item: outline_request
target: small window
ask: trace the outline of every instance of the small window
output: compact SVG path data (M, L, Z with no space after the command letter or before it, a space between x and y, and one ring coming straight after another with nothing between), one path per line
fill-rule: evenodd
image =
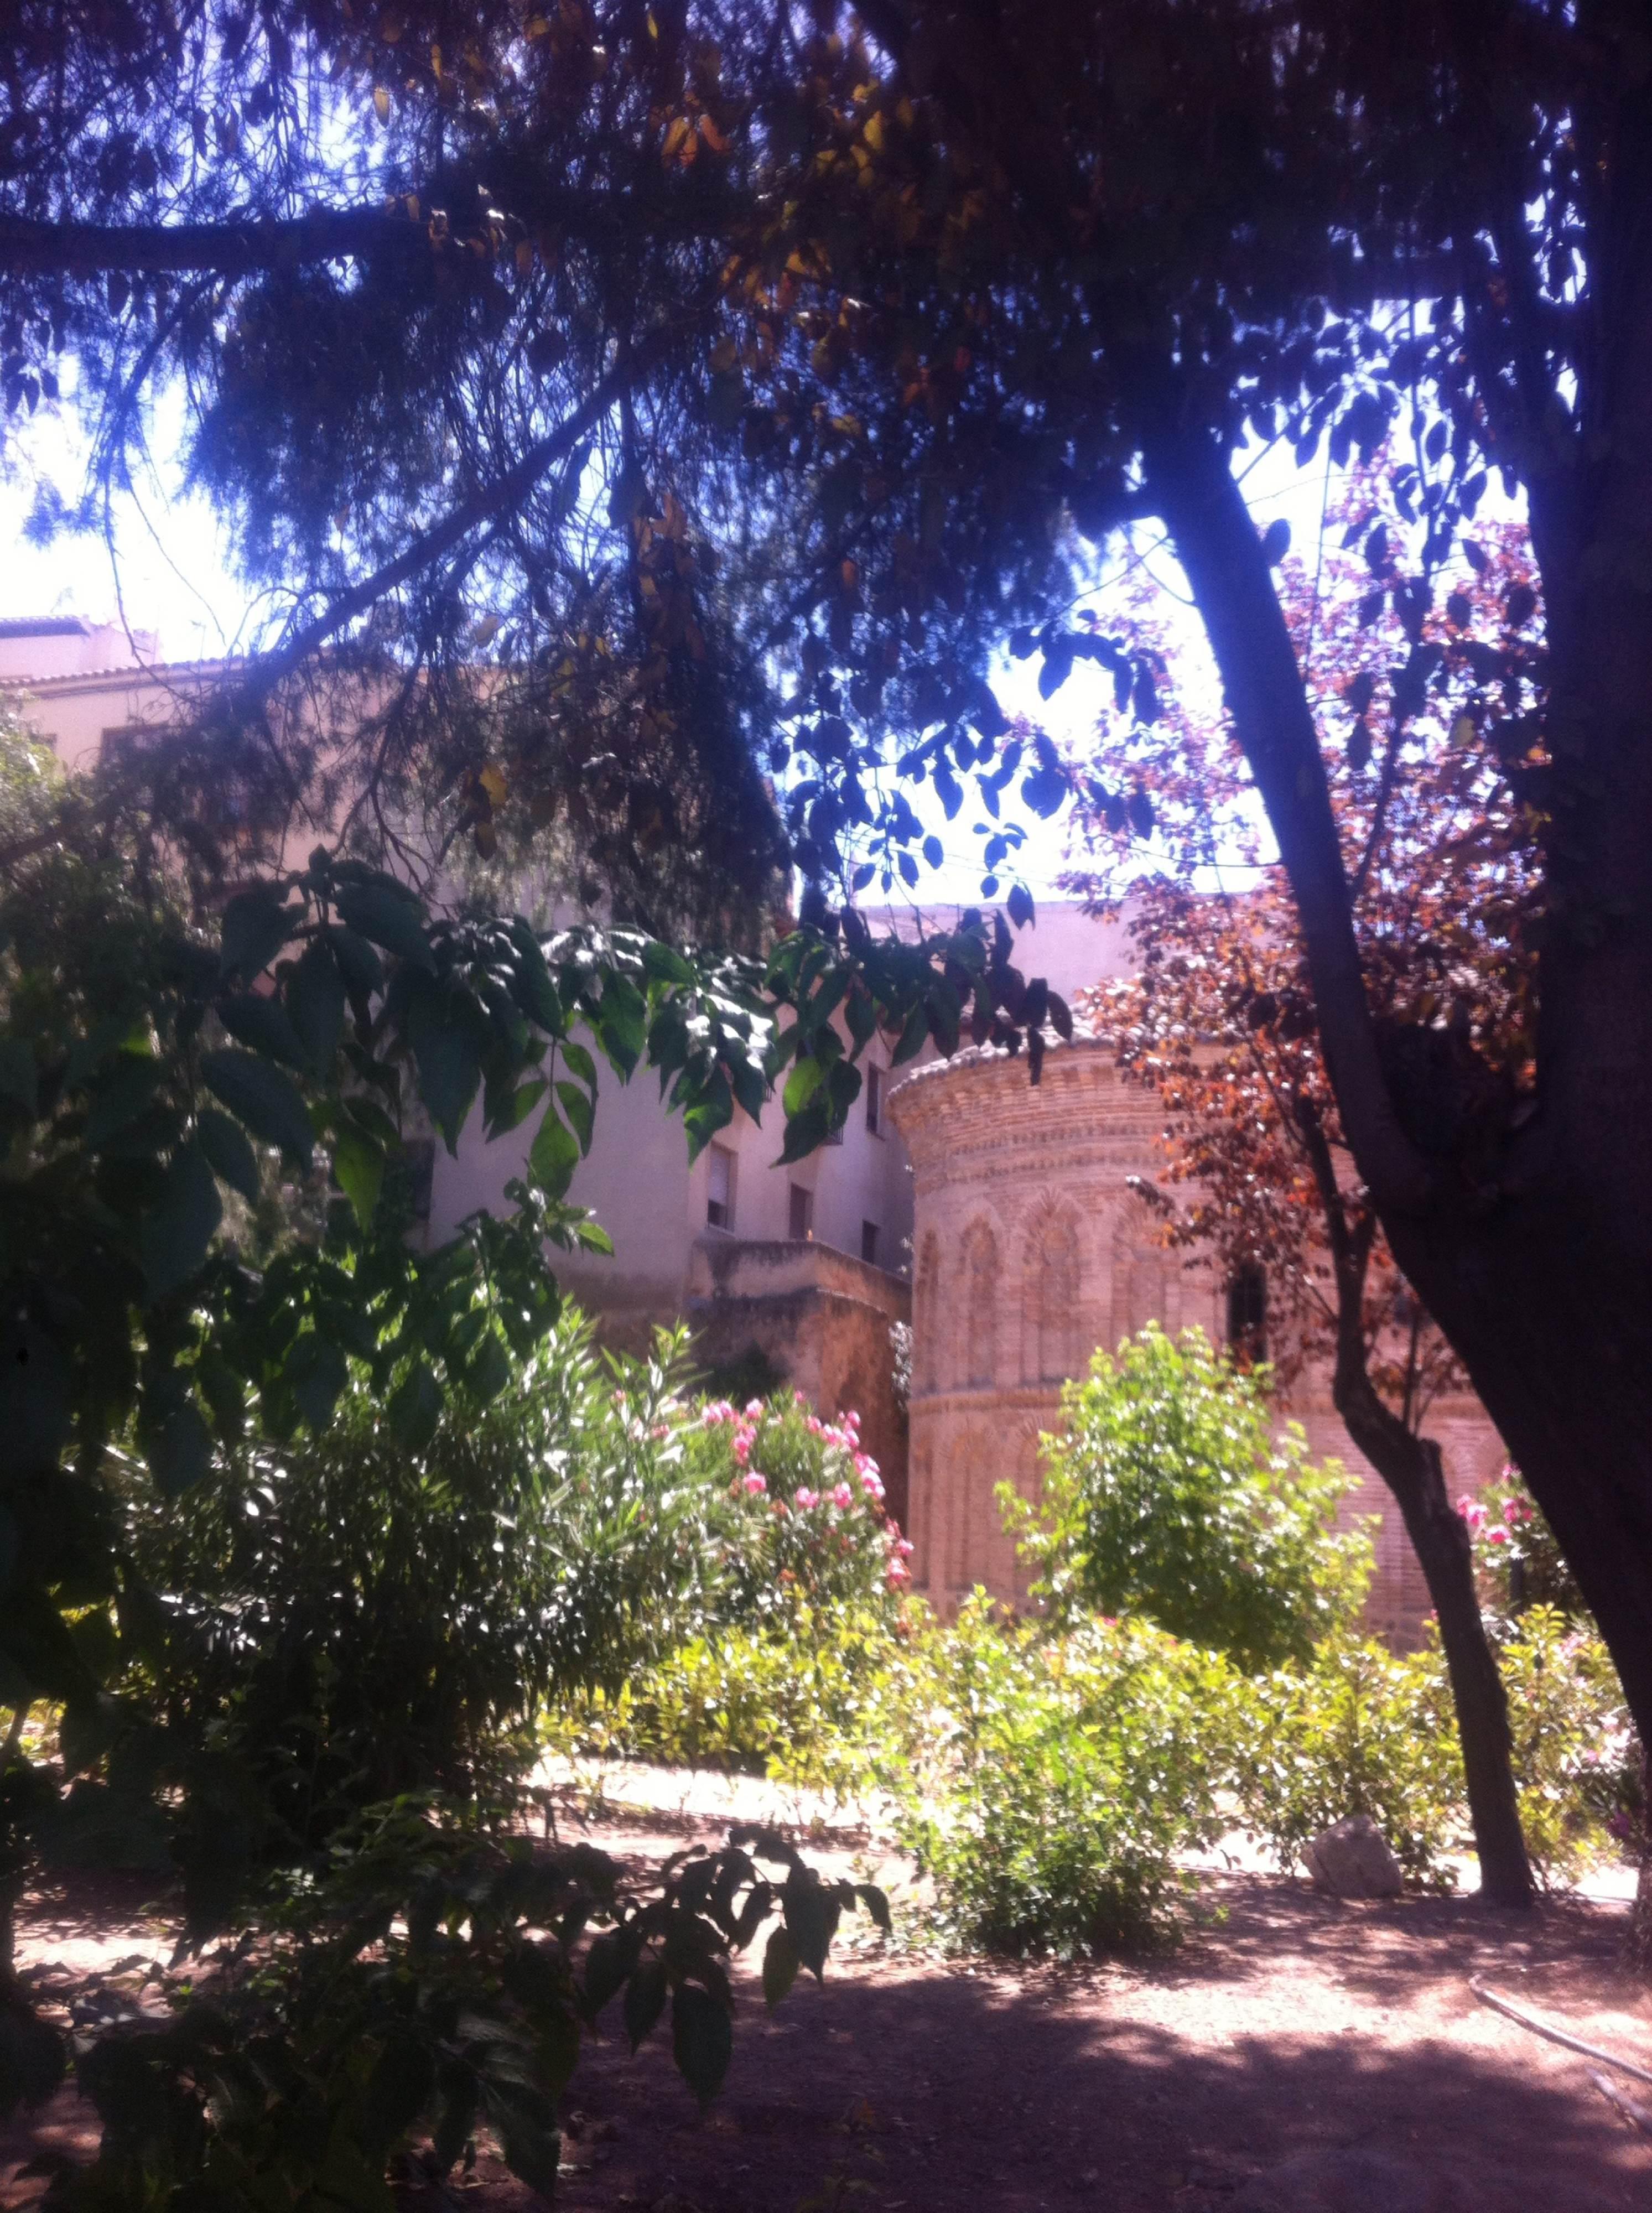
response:
M793 1182L789 1186L789 1235L793 1241L805 1241L813 1236L813 1192L807 1187Z
M706 1216L708 1226L730 1231L734 1225L735 1171L735 1155L730 1149L713 1143L708 1152L708 1191Z
M1257 1262L1242 1263L1229 1280L1227 1295L1228 1319L1227 1336L1230 1348L1246 1360L1256 1362L1266 1357L1266 1280L1265 1269Z
M882 1134L884 1071L879 1067L870 1066L866 1072L866 1125L869 1134L879 1135Z
M873 1265L878 1265L879 1228L876 1223L869 1220L863 1220L861 1237L861 1256L863 1261Z

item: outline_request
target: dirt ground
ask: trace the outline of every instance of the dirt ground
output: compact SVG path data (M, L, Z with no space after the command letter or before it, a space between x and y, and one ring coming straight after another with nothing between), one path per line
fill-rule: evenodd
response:
M1177 1954L1158 1961L1024 1969L944 1961L858 1935L836 1952L822 1987L802 1981L773 2017L765 2015L753 1965L740 1971L735 2059L722 2095L704 2122L674 2072L662 2032L632 2060L617 2029L590 2045L572 2086L559 2204L565 2213L875 2213L1090 2208L1117 2213L1246 2213L1259 2203L1356 2213L1398 2213L1399 2198L1378 2192L1257 2198L1253 2178L1301 2153L1350 2148L1391 2155L1426 2177L1426 2213L1594 2213L1652 2207L1652 2150L1591 2083L1589 2066L1477 2003L1472 1975L1591 2041L1644 2063L1652 2060L1652 1996L1618 1968L1625 1906L1574 1899L1517 1916L1464 1899L1341 1905L1289 1878L1246 1870L1204 1875L1200 1926ZM137 1912L115 1927L61 1898L39 1903L21 1930L22 1956L61 1991L98 1965L157 1947L163 1931ZM42 2149L90 2150L88 2115L72 2089L0 2138L0 2202L28 2204L43 2186L17 2170ZM607 1810L587 1833L642 1872L686 1841L721 1839L709 1820ZM539 2203L484 2151L474 2181L448 2194L476 2213L531 2213Z

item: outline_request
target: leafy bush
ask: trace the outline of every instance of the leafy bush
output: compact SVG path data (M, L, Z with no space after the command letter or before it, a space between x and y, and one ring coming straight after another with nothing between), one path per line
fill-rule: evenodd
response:
M1247 1684L1236 1719L1235 1784L1244 1826L1271 1844L1287 1869L1300 1863L1304 1845L1323 1828L1350 1814L1367 1814L1377 1823L1409 1879L1430 1887L1450 1888L1455 1875L1444 1857L1460 1825L1464 1787L1448 1685L1437 1647L1399 1657L1377 1643L1345 1635L1326 1641L1305 1668L1275 1672Z
M57 2176L51 2198L58 2213L105 2213L112 2206L210 2204L228 2213L267 2213L271 2205L387 2205L386 2164L422 2143L425 2173L439 2186L485 2125L515 2175L546 2200L554 2195L558 2158L558 2104L577 2062L582 2034L618 1997L633 2051L669 2011L675 2064L703 2106L718 2090L730 2056L732 2001L727 1965L777 1914L765 1951L765 1996L777 2004L802 1966L820 1975L843 1912L862 1904L887 1928L887 1903L872 1886L824 1881L785 1842L764 1832L735 1832L724 1850L680 1854L652 1896L629 1896L616 1863L588 1845L560 1850L490 1835L447 1811L404 1801L369 1811L335 1844L315 1876L288 1889L218 1957L207 1994L182 1981L164 2026L121 2025L91 2043L78 2060L78 2076L104 2127L96 2164ZM759 1859L784 1868L778 1881L759 1873Z
M1047 1952L1061 1956L1166 1942L1175 1935L1190 1883L1175 1865L1178 1853L1213 1841L1226 1826L1216 1798L1228 1763L1226 1739L1234 1675L1221 1655L1180 1643L1145 1623L1094 1622L1056 1640L997 1623L984 1594L976 1593L953 1627L925 1640L902 1687L903 1712L887 1757L886 1780L900 1792L902 1835L935 1880L940 1925L954 1942L1015 1953Z
M1370 1545L1362 1534L1334 1532L1334 1514L1349 1481L1338 1464L1309 1465L1302 1432L1293 1424L1277 1438L1265 1372L1244 1372L1213 1351L1200 1331L1189 1329L1174 1343L1152 1325L1111 1356L1097 1352L1087 1376L1063 1388L1063 1433L1046 1441L1043 1497L1036 1508L1001 1491L1010 1526L1039 1573L1033 1590L1058 1622L1088 1613L1144 1617L1174 1635L1226 1653L1247 1670L1308 1661L1316 1644L1356 1614L1369 1576Z
M753 1628L738 1625L699 1634L640 1673L615 1694L600 1692L570 1711L561 1733L564 1742L669 1765L759 1773L793 1787L848 1795L869 1782L883 1715L881 1695L887 1673L902 1647L885 1612L841 1606L819 1610L798 1597Z
M720 1571L704 1544L704 1483L689 1466L677 1380L680 1344L665 1339L646 1363L597 1355L586 1324L566 1314L486 1403L454 1394L434 1415L423 1443L409 1445L360 1371L351 1377L323 1433L217 1457L209 1478L175 1503L135 1482L127 1504L132 1557L149 1599L138 1659L120 1686L172 1744L162 1759L194 1758L211 1741L233 1752L250 1800L265 1806L275 1826L265 1850L314 1843L360 1805L430 1789L463 1798L499 1799L537 1752L531 1725L552 1695L624 1676L687 1634L708 1611L707 1582Z
M1602 1641L1551 1605L1531 1605L1499 1641L1499 1662L1509 1697L1521 1824L1533 1863L1545 1883L1570 1878L1613 1849L1641 1800L1641 1757L1613 1663Z

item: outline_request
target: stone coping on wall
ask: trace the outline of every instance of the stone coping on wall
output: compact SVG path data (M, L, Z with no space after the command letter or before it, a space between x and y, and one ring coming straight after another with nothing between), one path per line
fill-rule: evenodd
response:
M714 1234L698 1238L691 1252L688 1283L689 1299L769 1299L809 1291L848 1298L877 1308L893 1321L909 1318L911 1290L908 1280L819 1241L753 1240Z

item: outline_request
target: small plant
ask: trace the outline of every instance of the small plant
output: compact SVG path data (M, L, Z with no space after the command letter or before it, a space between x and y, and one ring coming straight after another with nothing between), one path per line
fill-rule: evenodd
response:
M186 1978L171 1986L172 2019L159 2027L122 2024L92 2042L77 2060L78 2076L103 2125L96 2163L58 2173L51 2199L60 2213L207 2202L226 2213L266 2213L271 2205L387 2205L386 2165L412 2149L439 2186L485 2126L518 2180L551 2199L558 2163L558 2102L576 2064L583 2036L617 1997L633 2052L668 2014L676 2067L703 2107L719 2089L733 2048L728 1962L774 1921L765 1948L764 1994L777 2005L802 1968L820 1976L843 1913L861 1905L887 1930L887 1902L873 1886L824 1881L786 1842L764 1830L735 1831L725 1849L676 1855L651 1896L628 1894L617 1863L588 1845L558 1850L488 1834L460 1811L405 1801L368 1811L334 1845L317 1873L272 1896L259 1919L220 1953L205 1996ZM760 1873L759 1861L784 1869L778 1881Z
M1248 1682L1234 1717L1235 1781L1244 1825L1271 1844L1287 1868L1299 1864L1304 1846L1318 1832L1350 1814L1366 1814L1376 1822L1410 1880L1428 1887L1449 1890L1456 1877L1445 1856L1460 1825L1463 1785L1449 1691L1437 1646L1400 1658L1373 1642L1344 1635L1326 1641L1306 1667L1276 1672Z
M1000 1489L1008 1524L1039 1572L1032 1591L1058 1623L1090 1613L1143 1616L1174 1635L1223 1652L1247 1670L1308 1661L1317 1644L1356 1614L1370 1574L1370 1544L1361 1532L1337 1533L1333 1520L1349 1480L1338 1464L1310 1465L1301 1430L1292 1424L1277 1436L1265 1370L1242 1371L1215 1352L1198 1329L1173 1342L1154 1324L1111 1356L1097 1352L1087 1376L1063 1388L1063 1433L1045 1441L1044 1494L1035 1507Z
M997 1623L984 1594L976 1594L951 1630L936 1634L918 1654L905 1690L904 1739L889 1761L887 1781L900 1792L903 1836L935 1881L942 1929L958 1945L1069 1957L1173 1941L1191 1887L1176 1855L1214 1841L1224 1826L1216 1795L1228 1765L1225 1739L1234 1673L1220 1655L1180 1643L1144 1623L1096 1622L1056 1640Z
M1618 1847L1616 1841L1631 1830L1641 1795L1641 1754L1612 1659L1600 1638L1551 1605L1534 1603L1521 1613L1500 1643L1499 1659L1508 1692L1521 1824L1532 1862L1545 1884L1568 1880Z

